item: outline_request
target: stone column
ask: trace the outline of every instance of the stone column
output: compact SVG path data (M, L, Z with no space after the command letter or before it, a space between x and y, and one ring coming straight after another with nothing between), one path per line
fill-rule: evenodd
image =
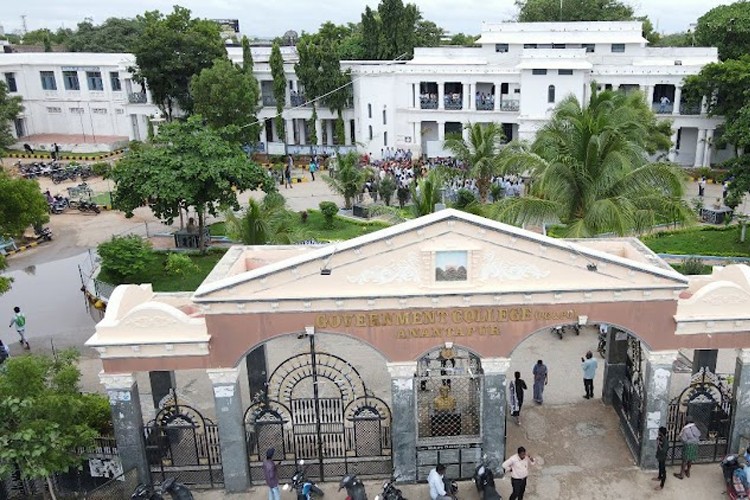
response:
M681 95L682 91L682 87L677 86L675 89L675 93L673 105L673 109L672 114L675 115L679 115L680 113Z
M698 129L694 165L697 168L702 166L705 146L706 129Z
M285 132L286 136L285 140L286 144L291 145L295 143L294 138L294 119L289 119L285 121Z
M730 432L729 449L730 453L735 453L741 451L741 447L747 447L750 436L750 349L738 349L734 377L733 395L734 405L732 412L732 419Z
M501 100L502 96L501 91L502 84L500 83L496 83L494 89L494 111L497 111L501 109Z
M243 408L238 380L240 368L227 368L225 369L208 369L207 373L212 383L219 435L225 490L229 492L242 492L248 490L250 483L248 461L243 418Z
M709 129L706 131L706 135L704 143L705 148L704 151L702 166L710 168L711 164L711 160L713 144L714 133L714 129Z
M671 143L672 144L670 150L668 154L668 161L674 162L676 159L678 151L677 150L677 144L678 128L672 128Z
M163 398L170 394L171 390L176 387L175 376L174 371L149 371L149 377L154 408L158 411L159 405Z
M441 149L442 147L442 143L445 139L445 121L439 121L437 122L438 128L438 139L441 143Z
M314 145L322 144L322 124L320 119L316 119L318 120L315 120L315 133L317 140L316 144Z
M351 130L351 120L345 118L344 123L344 135L345 145L351 145L352 143Z
M327 138L326 146L327 145L331 146L333 145L334 133L334 120L326 120Z
M417 477L416 442L417 435L414 378L417 367L417 362L395 362L386 364L391 378L391 398L392 420L391 435L394 476L405 482L415 482Z
M510 366L510 358L487 358L482 360L482 367L484 374L484 388L482 398L482 413L481 418L482 440L482 451L487 457L484 463L491 463L498 467L505 460L506 434L506 418L505 414L506 406L506 374Z
M626 374L627 350L627 333L614 327L609 326L606 336L606 356L604 366L602 388L602 400L605 404L610 405L612 401L612 395L625 378Z
M303 144L307 144L308 138L306 134L306 130L305 128L307 120L301 119L297 120L298 124L298 135L300 140L300 144L305 145Z
M647 352L644 348L645 361L644 396L645 400L643 409L642 432L640 456L640 465L642 469L655 469L658 464L655 456L658 432L659 426L666 426L670 397L670 384L673 371L673 364L678 354L677 350Z
M705 95L701 100L700 109L700 114L704 116L707 112L708 108L708 99Z
M108 374L101 371L99 375L100 381L105 388L108 396L111 410L113 427L123 471L127 472L133 468L137 469L139 482L150 484L151 480L150 469L146 453L142 413L138 387L133 373Z
M652 108L653 105L654 93L655 88L654 85L648 85L645 87L646 101L646 102L649 108Z
M437 83L438 87L438 109L443 109L445 108L444 103L444 82L439 82Z
M472 102L474 98L472 90L472 84L463 84L464 95L463 102L463 109L469 110L472 109Z

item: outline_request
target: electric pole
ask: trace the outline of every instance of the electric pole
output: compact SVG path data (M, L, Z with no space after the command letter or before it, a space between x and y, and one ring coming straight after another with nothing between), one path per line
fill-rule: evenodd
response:
M26 20L27 14L26 16L25 14L20 16L22 20L22 27L23 35L26 35L27 33L27 25Z

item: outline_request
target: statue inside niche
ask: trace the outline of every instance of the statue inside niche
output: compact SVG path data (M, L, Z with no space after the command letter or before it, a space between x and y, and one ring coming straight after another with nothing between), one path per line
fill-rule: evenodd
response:
M454 412L456 409L456 402L455 398L451 394L451 390L450 386L446 385L441 385L439 388L439 395L435 398L433 402L435 411L442 412Z

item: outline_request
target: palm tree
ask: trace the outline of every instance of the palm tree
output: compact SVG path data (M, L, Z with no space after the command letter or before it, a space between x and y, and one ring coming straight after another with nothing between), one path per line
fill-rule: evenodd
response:
M486 202L492 177L500 173L503 165L500 159L501 148L505 138L502 127L495 123L482 124L478 123L464 125L464 129L468 131L468 140L464 140L461 134L452 134L445 140L444 147L452 152L454 156L469 167L469 173L476 179L481 203Z
M344 208L348 210L352 208L352 201L357 195L361 193L367 177L367 171L358 165L358 156L356 152L349 152L337 157L337 165L335 171L335 177L325 176L321 176L330 187L344 198Z
M527 197L505 199L494 205L492 213L495 218L512 224L561 222L564 226L563 235L571 237L588 237L611 232L621 235L651 227L658 221L684 223L692 219L689 207L682 199L684 175L677 166L669 163L651 163L647 156L669 145L670 123L657 121L654 114L646 105L642 94L634 93L628 95L610 91L599 92L592 83L590 101L583 107L573 95L565 99L557 106L550 121L540 130L532 146L514 145L506 151L505 164L519 172L528 172L533 179Z
M226 215L226 225L229 236L239 240L248 245L283 244L290 244L298 238L294 230L293 213L286 209L284 197L278 192L267 193L261 203L251 198L246 209L240 218L230 211Z
M411 184L411 195L412 203L411 207L414 217L420 217L434 212L436 204L440 203L442 199L442 189L444 182L443 176L436 169L431 169L427 176Z

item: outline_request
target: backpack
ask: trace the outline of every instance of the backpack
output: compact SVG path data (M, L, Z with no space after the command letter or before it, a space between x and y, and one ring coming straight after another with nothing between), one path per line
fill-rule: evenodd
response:
M24 327L26 322L26 320L25 316L21 313L19 313L18 315L17 313L15 320L17 327Z

